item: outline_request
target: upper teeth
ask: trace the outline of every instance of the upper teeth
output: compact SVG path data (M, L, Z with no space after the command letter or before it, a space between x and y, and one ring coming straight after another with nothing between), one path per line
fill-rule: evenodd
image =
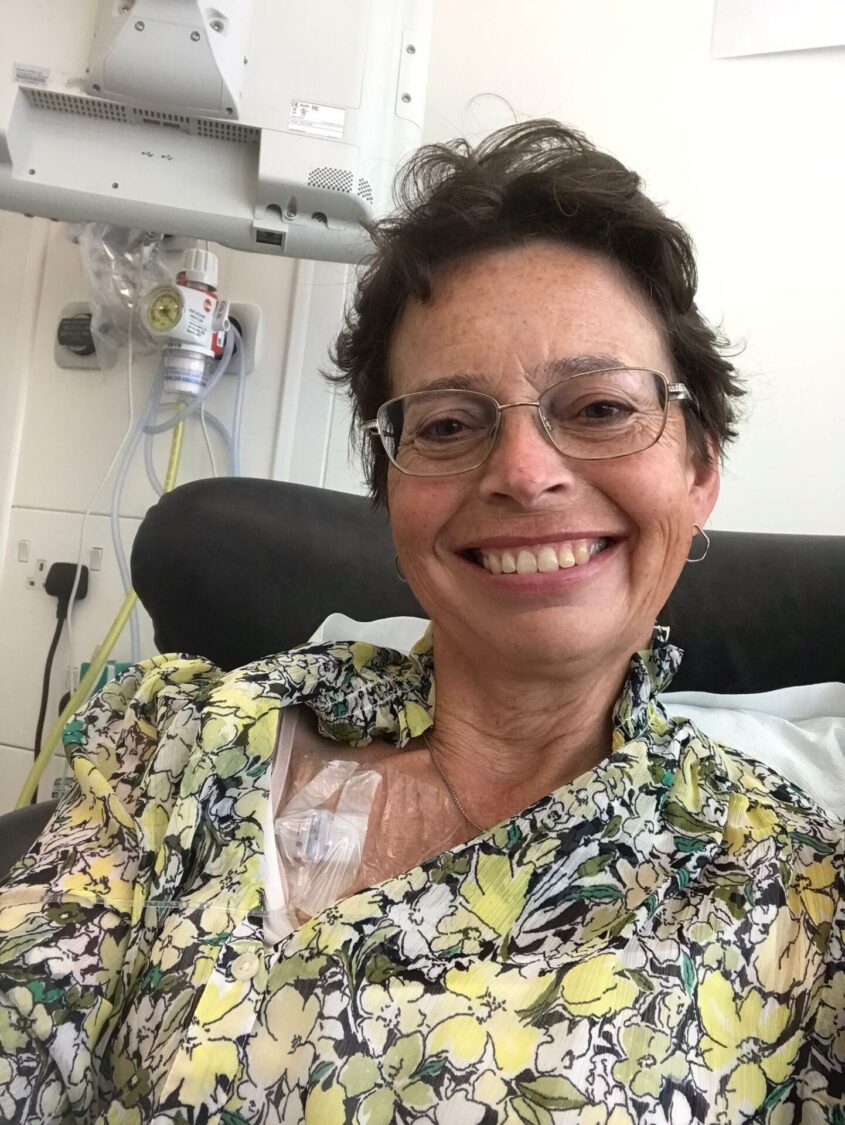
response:
M587 563L593 555L608 546L608 540L604 538L592 539L582 539L558 543L508 549L484 549L480 551L482 565L494 575L514 573L518 574L547 573Z

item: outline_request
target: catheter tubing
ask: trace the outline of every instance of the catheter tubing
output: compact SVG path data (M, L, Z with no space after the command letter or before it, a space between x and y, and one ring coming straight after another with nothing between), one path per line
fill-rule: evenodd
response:
M185 420L197 411L226 372L234 350L234 331L231 327L227 333L224 351L208 382L201 392L189 402L181 413L175 414L164 422L145 426L145 431L150 434L156 434L164 432Z
M53 752L61 737L66 724L88 697L98 681L103 669L137 602L137 594L130 588L111 627L92 659L91 665L56 722L43 741L41 751L34 763L21 791L16 807L23 808L29 805L48 764L52 760ZM181 454L184 429L184 425L178 422L174 430L163 491L168 492L175 486Z
M158 477L153 458L154 434L145 433L144 452L145 467L150 485L157 495L161 496L163 492L163 486ZM232 437L225 425L216 415L206 411L205 415L206 421L212 425L218 433L224 445L226 451L229 467L229 475L234 475L232 469L233 460L232 451Z
M234 408L232 431L232 442L231 475L235 477L241 477L240 454L242 418L246 383L246 368L243 339L237 329L233 326L231 330L236 339L239 365L238 374L238 384Z
M234 475L233 470L233 459L232 436L222 421L215 415L206 410L205 416L206 422L211 424L218 433L222 440L226 451L230 469L230 475Z
M163 486L157 475L153 459L153 435L146 433L144 443L144 458L146 471L149 483L155 493L160 497L163 492Z
M160 394L160 381L157 379L152 386L138 422L123 452L117 470L113 487L110 514L110 529L116 558L125 594L131 590L131 576L128 562L123 545L120 527L120 506L126 478L139 443L143 436L145 426L156 410ZM140 659L140 645L137 615L133 613L130 617L131 647L131 657L133 664Z

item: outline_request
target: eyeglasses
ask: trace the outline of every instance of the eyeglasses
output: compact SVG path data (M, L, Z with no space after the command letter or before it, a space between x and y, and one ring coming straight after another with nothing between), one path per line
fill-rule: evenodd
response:
M646 369L610 368L571 375L543 391L538 400L501 404L488 394L469 390L447 389L413 392L388 401L379 408L376 419L362 423L364 431L379 437L392 464L403 473L416 476L443 476L469 472L483 464L496 446L504 410L525 406L536 408L538 425L543 436L566 457L585 460L612 459L640 452L658 442L664 430L670 401L692 401L685 384L669 382L663 373Z

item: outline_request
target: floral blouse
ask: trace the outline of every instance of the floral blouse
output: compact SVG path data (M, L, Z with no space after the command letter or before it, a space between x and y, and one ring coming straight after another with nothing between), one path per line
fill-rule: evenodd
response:
M283 706L308 705L326 736L355 747L381 736L402 746L432 723L434 690L431 651L406 655L360 643L311 645L225 674L202 660L160 656L136 666L95 696L65 732L77 784L0 892L0 1120L18 1123L87 1121L108 1125L250 1125L359 1123L669 1125L705 1122L845 1123L845 846L842 826L771 770L711 741L685 720L669 720L656 698L679 664L680 654L657 628L651 650L636 654L616 709L610 755L594 769L482 835L326 910L274 945L263 939L268 770Z

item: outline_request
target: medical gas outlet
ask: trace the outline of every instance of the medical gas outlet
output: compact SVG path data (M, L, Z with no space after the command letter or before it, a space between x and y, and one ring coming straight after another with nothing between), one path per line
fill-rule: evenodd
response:
M212 362L224 353L226 335L230 327L228 302L220 299L217 292L217 257L213 252L194 248L186 251L176 283L157 286L146 298L144 309L145 323L150 332L166 340L161 361L161 372L165 390L175 396L190 398L200 394L206 385Z

